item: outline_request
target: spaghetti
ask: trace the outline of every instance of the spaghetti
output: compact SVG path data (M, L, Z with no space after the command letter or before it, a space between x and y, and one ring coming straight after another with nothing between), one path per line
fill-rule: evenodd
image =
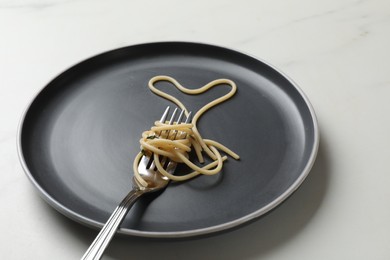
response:
M138 171L138 164L143 154L153 157L156 166L159 172L168 178L175 181L182 181L190 179L200 174L209 175L214 175L221 171L224 162L228 156L222 156L219 150L238 160L239 156L228 148L217 142L212 140L202 138L197 128L197 122L202 115L211 108L231 98L237 90L236 84L232 80L226 79L217 79L197 89L189 89L183 86L173 78L168 76L155 76L149 80L148 86L153 93L166 99L171 101L184 111L188 118L189 113L186 107L176 98L156 88L155 83L161 81L166 81L172 84L183 93L191 95L197 95L205 92L210 89L219 85L226 84L230 86L231 90L226 94L212 101L204 106L198 111L194 115L191 123L185 123L181 124L177 123L170 125L165 122L155 122L155 124L150 130L143 132L140 141L142 151L136 157L133 164L134 176L141 185L147 187L147 182L143 180ZM167 172L161 163L160 156L166 157L175 162L180 163L184 163L194 171L187 174L179 176L173 175ZM189 153L193 147L200 163L204 163L203 152L213 161L201 168L189 160Z

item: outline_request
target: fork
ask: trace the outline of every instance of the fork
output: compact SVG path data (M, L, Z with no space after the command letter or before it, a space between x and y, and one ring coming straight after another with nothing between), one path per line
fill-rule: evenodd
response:
M133 177L132 189L125 197L116 208L97 236L81 259L84 260L95 260L100 259L111 240L130 209L134 204L142 195L164 189L169 184L169 179L157 171L153 162L153 154L150 157L143 155L138 166L138 170L142 178L148 183L148 187L144 187ZM163 158L162 161L166 160L163 164L166 171L171 174L175 171L177 163L171 161L167 158ZM167 107L162 116L160 122L165 122L171 108ZM170 117L169 124L174 124L178 110L176 108ZM185 111L181 111L177 119L177 124L181 123ZM164 135L169 136L169 130L159 133L159 135ZM190 122L191 113L189 113L185 122L186 123ZM175 136L178 134L176 131Z

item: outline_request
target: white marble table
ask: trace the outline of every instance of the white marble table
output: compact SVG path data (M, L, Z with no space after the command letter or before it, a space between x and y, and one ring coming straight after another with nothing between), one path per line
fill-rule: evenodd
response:
M1 0L0 5L0 200L2 207L0 214L0 245L1 259L79 259L95 236L96 232L65 218L41 200L20 167L16 151L16 130L22 112L32 96L56 75L77 62L96 54L119 47L145 42L174 40L204 42L233 48L259 57L280 68L298 83L311 101L317 113L321 134L321 142L317 161L310 175L301 187L288 201L266 216L251 224L230 232L209 238L170 242L162 242L131 238L115 238L103 259L306 259L390 259L390 118L390 4L389 0L291 1L272 0L234 1L183 1L173 0L157 1L27 0L23 1Z

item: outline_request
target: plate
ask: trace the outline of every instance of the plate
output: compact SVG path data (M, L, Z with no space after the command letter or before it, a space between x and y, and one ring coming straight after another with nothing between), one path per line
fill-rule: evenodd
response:
M183 183L171 183L167 189L158 196L147 196L138 201L127 216L118 232L126 235L163 238L174 237L186 237L209 234L226 230L258 218L278 205L293 193L300 185L308 174L314 162L318 147L319 139L317 123L313 109L305 95L288 77L266 62L233 50L213 45L185 42L158 42L131 46L106 52L83 61L70 68L55 78L38 93L23 114L18 133L18 152L23 167L28 177L45 200L57 210L70 218L88 226L101 228L111 213L131 187L132 161L138 151L140 134L155 121L170 102L151 93L146 86L150 78L157 75L167 75L175 78L185 86L195 88L219 78L227 78L236 82L239 90L232 99L208 111L199 121L198 128L203 137L221 142L241 156L239 161L228 159L222 173L214 176L202 176ZM200 96L186 96L179 93L167 82L158 82L157 86L178 97L190 110L195 111L211 100L229 91L228 86L216 88Z

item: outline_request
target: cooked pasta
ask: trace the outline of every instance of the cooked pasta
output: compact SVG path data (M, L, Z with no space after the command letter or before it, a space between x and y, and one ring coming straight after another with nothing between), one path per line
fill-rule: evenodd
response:
M175 123L171 125L166 122L155 122L155 124L150 130L143 132L140 141L141 147L141 151L136 157L133 164L134 176L141 185L147 187L147 182L143 180L138 171L138 164L143 154L153 156L154 162L159 172L168 178L175 181L183 181L194 177L200 174L209 175L214 175L221 171L224 162L228 156L221 156L220 150L238 161L239 156L228 148L217 142L212 140L202 138L197 128L197 122L202 115L211 108L227 100L233 96L237 89L236 85L232 80L226 79L217 79L197 89L189 89L183 86L173 78L168 76L155 76L149 80L148 86L152 92L172 102L185 112L186 116L190 115L187 108L176 98L156 88L155 83L161 81L166 81L171 83L183 93L191 95L197 95L219 85L226 84L231 86L231 90L226 94L212 101L204 106L198 111L194 115L191 123ZM160 157L166 157L170 160L179 163L184 163L194 171L187 174L179 176L168 173L163 166ZM213 161L202 167L200 167L189 160L189 153L193 147L200 163L204 163L204 159L203 154L205 154Z

